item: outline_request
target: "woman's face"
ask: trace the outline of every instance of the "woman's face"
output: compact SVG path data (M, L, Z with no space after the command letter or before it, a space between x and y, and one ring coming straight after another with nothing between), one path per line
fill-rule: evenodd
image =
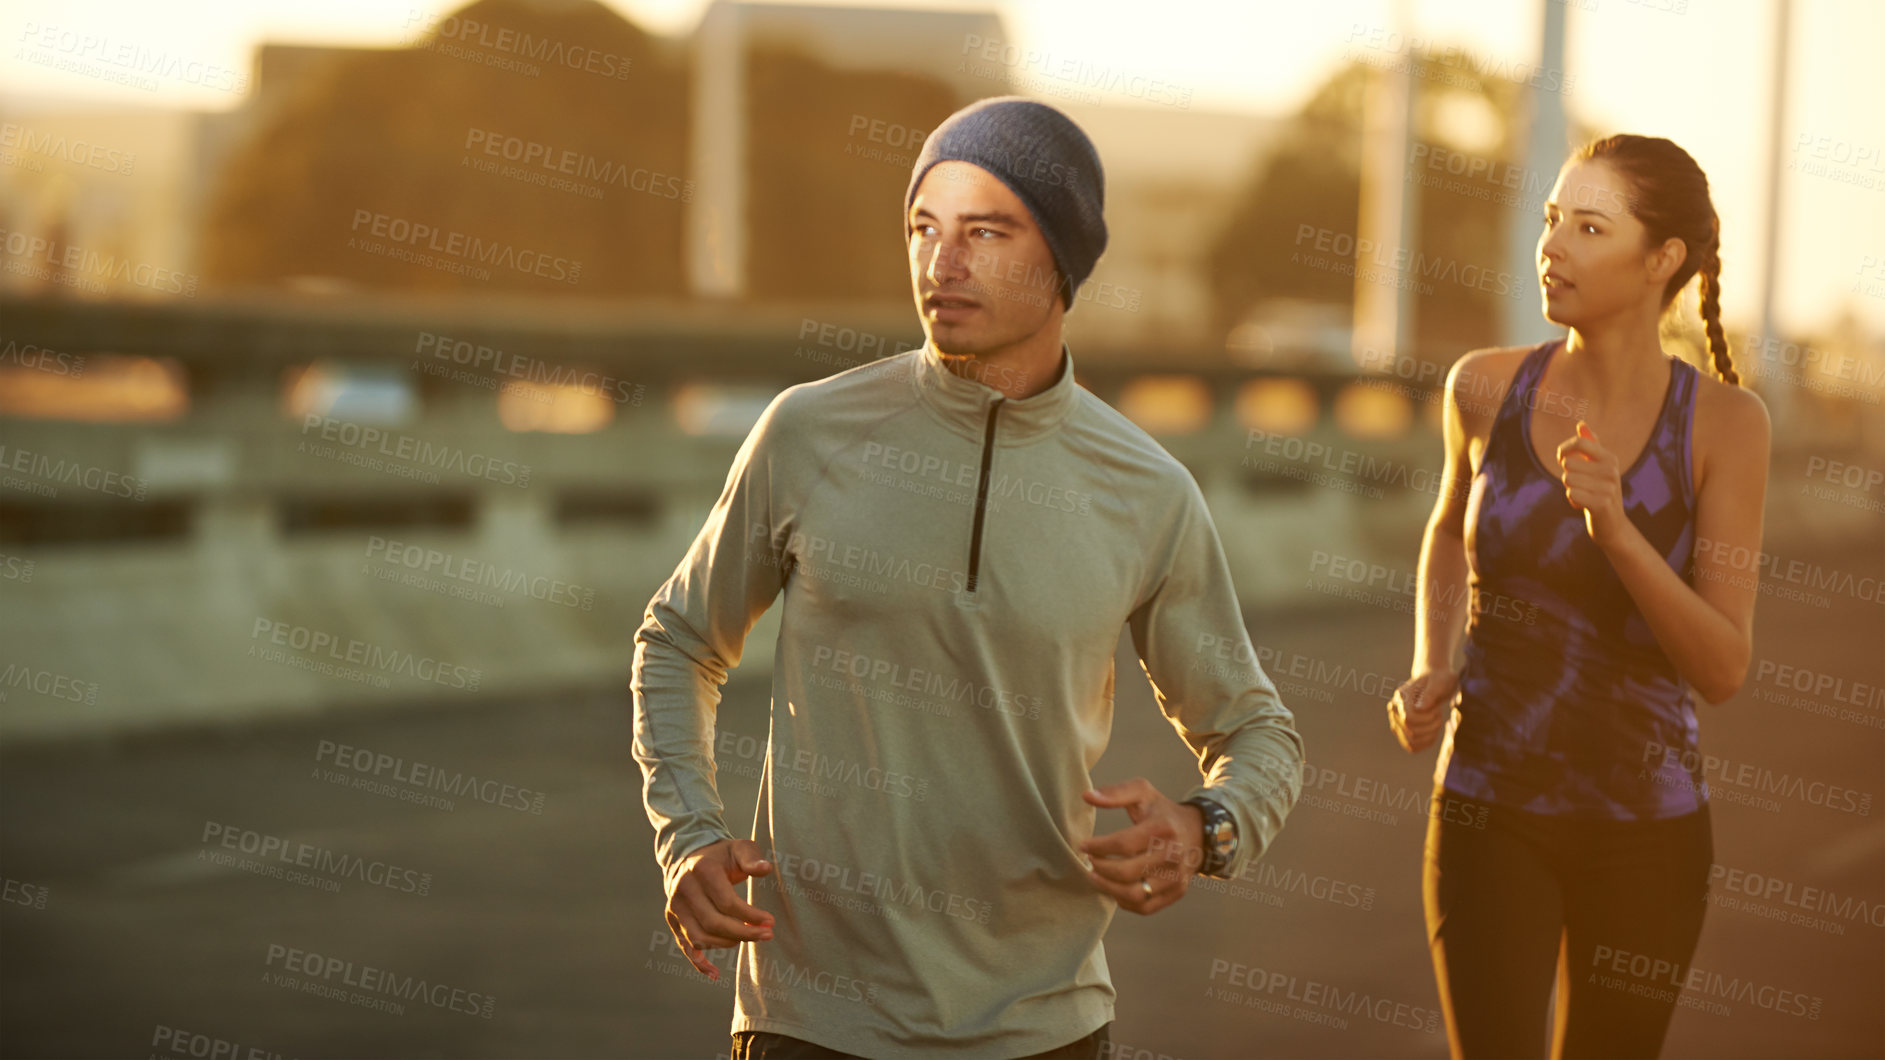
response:
M1544 316L1556 325L1585 328L1604 318L1648 307L1653 314L1661 309L1663 287L1683 259L1686 250L1680 240L1671 239L1656 247L1647 246L1647 230L1628 209L1633 190L1623 176L1608 164L1598 160L1577 160L1565 165L1544 207L1543 228L1538 245L1538 263Z

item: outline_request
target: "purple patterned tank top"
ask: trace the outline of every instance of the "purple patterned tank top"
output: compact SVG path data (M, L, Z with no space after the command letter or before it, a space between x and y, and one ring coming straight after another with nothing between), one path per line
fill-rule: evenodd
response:
M1612 819L1664 818L1697 811L1708 798L1704 780L1681 765L1697 763L1698 730L1689 686L1660 647L1625 586L1586 531L1583 513L1568 502L1554 465L1541 462L1531 443L1531 410L1540 400L1536 386L1561 339L1540 344L1525 357L1501 403L1470 490L1465 516L1471 596L1456 726L1442 749L1439 767L1444 788L1475 800L1543 814ZM1691 431L1697 375L1692 365L1673 357L1658 419L1642 452L1620 479L1626 515L1685 581L1693 580L1695 491L1691 480Z

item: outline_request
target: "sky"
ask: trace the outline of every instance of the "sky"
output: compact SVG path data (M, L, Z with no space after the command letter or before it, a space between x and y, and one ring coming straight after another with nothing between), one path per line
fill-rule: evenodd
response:
M871 6L998 10L1018 45L1138 72L1193 89L1193 106L1275 116L1295 109L1333 69L1393 32L1500 60L1535 62L1544 5L1563 3L1567 17L1566 102L1572 116L1601 130L1668 136L1690 151L1708 174L1723 223L1724 316L1743 327L1753 320L1762 279L1776 0L1225 0L986 0L982 2L880 0ZM241 101L226 85L234 74L247 75L252 49L262 41L396 46L460 4L427 0L187 0L177 5L142 0L5 0L0 10L0 96L84 100L117 105L228 109ZM1792 0L1790 94L1780 152L1783 164L1776 298L1780 326L1791 329L1823 327L1848 304L1873 334L1885 333L1885 116L1877 102L1885 97L1885 4L1872 0ZM101 49L131 45L195 61L205 73L196 82L162 78L150 89L57 69L61 42L92 37ZM652 32L684 37L699 19L707 0L603 0Z

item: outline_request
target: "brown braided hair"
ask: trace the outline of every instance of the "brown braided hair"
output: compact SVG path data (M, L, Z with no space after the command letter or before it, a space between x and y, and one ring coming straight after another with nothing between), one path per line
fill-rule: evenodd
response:
M1587 142L1573 157L1578 160L1600 160L1614 167L1630 186L1629 211L1644 225L1649 245L1658 245L1670 238L1680 239L1688 250L1684 260L1665 285L1661 304L1666 309L1693 276L1700 275L1700 312L1715 374L1726 383L1740 385L1720 319L1719 218L1713 206L1705 174L1689 153L1666 138L1619 134Z

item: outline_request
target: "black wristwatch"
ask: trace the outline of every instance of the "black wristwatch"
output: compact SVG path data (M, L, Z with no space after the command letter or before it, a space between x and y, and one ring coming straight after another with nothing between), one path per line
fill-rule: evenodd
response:
M1236 856L1239 840L1235 819L1225 807L1213 799L1200 795L1184 800L1184 804L1197 806L1203 815L1204 859L1199 869L1200 875L1216 878L1227 878L1222 874Z

